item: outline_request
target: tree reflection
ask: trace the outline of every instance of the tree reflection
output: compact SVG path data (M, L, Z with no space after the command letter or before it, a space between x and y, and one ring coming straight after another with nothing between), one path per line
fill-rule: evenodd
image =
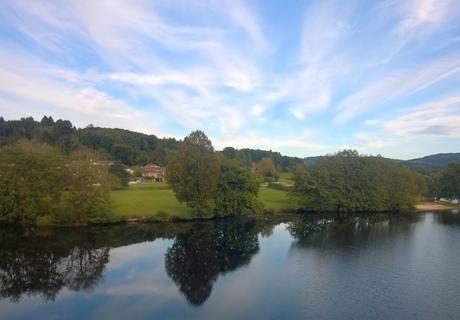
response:
M17 303L23 295L41 295L46 301L54 300L61 289L65 287L75 291L90 291L94 289L101 279L109 258L110 248L151 240L161 237L172 238L177 233L184 229L184 224L153 225L97 227L71 228L48 228L28 229L0 228L0 298L8 298Z
M452 226L456 225L460 225L460 214L457 209L452 211L454 212L444 212L441 214L435 214L434 217L435 221L438 223L446 225L452 225Z
M72 246L67 246L57 242L51 243L44 239L35 235L25 236L21 233L1 230L0 257L0 294L2 298L9 297L11 301L18 302L22 295L41 295L46 301L54 300L58 292L65 286L72 290L91 290L101 278L109 257L109 249L89 247L77 243Z
M418 221L422 216L414 214L394 214L390 213L386 214L381 214L358 214L342 216L330 215L312 215L294 218L287 223L287 228L290 233L297 241L294 245L299 247L314 246L323 246L346 247L367 241L372 237L386 237L390 234L395 234L403 231L407 231L415 225L414 222Z
M235 270L239 267L249 263L251 258L259 249L256 224L255 220L246 220L237 219L214 222L197 223L187 232L177 236L174 243L167 251L165 257L165 268L168 275L176 284L189 303L193 305L198 306L205 302L211 294L214 283L217 279L219 274Z

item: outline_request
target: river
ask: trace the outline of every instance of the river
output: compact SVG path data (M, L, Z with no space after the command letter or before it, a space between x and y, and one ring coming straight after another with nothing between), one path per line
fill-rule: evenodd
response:
M363 215L348 217L324 216L298 216L261 219L226 219L207 222L74 228L0 229L0 319L460 319L460 213L423 213L407 215Z

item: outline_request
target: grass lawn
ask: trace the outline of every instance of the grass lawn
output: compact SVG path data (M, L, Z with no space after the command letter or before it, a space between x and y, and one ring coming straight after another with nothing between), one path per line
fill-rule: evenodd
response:
M160 218L170 217L189 218L191 217L190 212L186 207L178 202L173 193L166 183L160 183L142 184L138 184L130 185L128 189L122 190L112 191L112 198L114 199L115 207L114 214L116 218L151 218L155 217Z
M125 219L130 218L156 218L161 220L165 220L175 217L185 219L191 218L190 211L183 205L177 201L171 189L164 183L153 183L149 184L136 184L130 185L128 189L124 190L111 191L115 206L114 213L115 218ZM271 189L265 186L261 186L259 193L259 198L264 204L266 209L276 211L289 208L289 202L285 191Z
M286 191L272 189L262 185L259 190L258 198L262 201L264 205L266 210L270 210L277 211L291 208L289 200Z

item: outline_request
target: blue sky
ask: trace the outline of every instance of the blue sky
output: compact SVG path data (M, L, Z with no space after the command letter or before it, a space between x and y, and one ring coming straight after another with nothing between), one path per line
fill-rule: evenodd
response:
M405 159L434 153L460 151L460 6L456 0L380 1L205 1L102 1L12 1L4 0L0 12L0 114L9 119L31 115L39 119L45 114L70 120L80 128L88 125L118 127L164 136L182 137L195 129L204 129L218 150L227 146L270 149L298 157L330 153L346 147L356 148L361 152Z

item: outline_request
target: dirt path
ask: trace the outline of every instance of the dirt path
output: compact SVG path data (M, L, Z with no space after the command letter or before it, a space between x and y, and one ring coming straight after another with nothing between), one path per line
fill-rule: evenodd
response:
M450 210L455 209L451 206L433 202L424 202L416 205L417 210L422 211L433 211Z

